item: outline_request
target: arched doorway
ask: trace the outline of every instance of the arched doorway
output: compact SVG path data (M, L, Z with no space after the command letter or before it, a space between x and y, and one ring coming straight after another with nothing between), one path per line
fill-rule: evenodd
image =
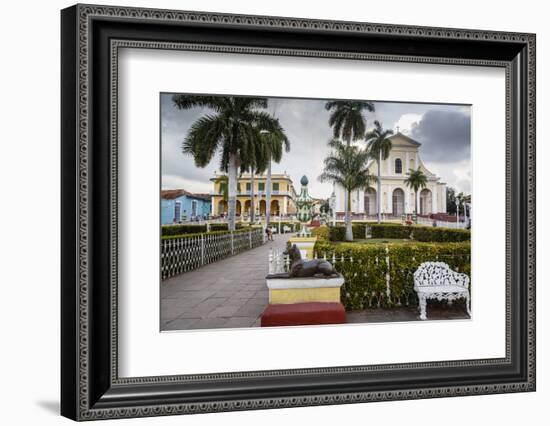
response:
M272 200L271 203L270 210L270 214L276 216L280 215L279 202L278 200Z
M404 212L404 192L401 188L397 188L393 191L392 200L392 214L395 216L400 216L405 213Z
M266 214L266 201L262 199L261 201L260 199L259 209L260 207L260 215L262 215L262 216Z
M236 202L236 215L241 215L242 209L241 203L238 199Z
M430 190L426 188L424 188L420 193L420 214L423 215L428 215L432 213L432 194Z
M218 204L218 215L222 215L225 213L227 213L228 207L227 203L225 200L221 200Z
M244 204L244 214L250 216L251 214L250 205L251 207L251 202L250 200L246 200Z
M365 193L364 202L364 208L366 215L376 215L377 213L377 207L376 190L373 188L368 188Z

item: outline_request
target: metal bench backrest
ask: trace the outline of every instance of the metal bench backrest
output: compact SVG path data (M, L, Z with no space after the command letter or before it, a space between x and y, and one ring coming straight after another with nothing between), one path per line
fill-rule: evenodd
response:
M460 286L465 288L469 288L469 277L465 274L454 271L444 262L423 262L414 273L414 288L442 286Z

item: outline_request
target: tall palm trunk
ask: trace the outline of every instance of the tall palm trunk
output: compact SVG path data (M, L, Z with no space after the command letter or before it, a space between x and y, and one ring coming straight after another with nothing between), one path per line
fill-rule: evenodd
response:
M251 176L250 179L251 188L250 197L250 202L251 208L250 206L251 211L250 216L251 223L255 223L255 215L254 194L254 171L252 167L250 169Z
M345 217L346 233L345 237L346 241L353 241L353 233L352 228L351 213L350 215L351 209L351 191L347 190L346 189L347 201L345 212Z
M271 185L272 187L271 180L271 159L270 157L268 164L267 176L266 181L266 225L269 225L270 221L270 217L271 211L270 207L271 203Z
M381 164L381 158L382 154L383 153L379 152L379 157L377 161L377 195L377 222L380 223L381 221L381 170L380 172Z
M417 205L418 201L418 189L415 189L415 215L418 215Z
M236 199L237 195L237 180L238 158L236 154L229 154L228 171L228 228L230 232L235 230Z
M343 187L344 191L345 220L346 228L346 240L350 241L352 241L347 239L347 233L348 219L350 222L351 218L350 216L351 208L351 192L344 188ZM348 148L351 144L351 140L346 140L346 144ZM353 235L351 238L353 239Z

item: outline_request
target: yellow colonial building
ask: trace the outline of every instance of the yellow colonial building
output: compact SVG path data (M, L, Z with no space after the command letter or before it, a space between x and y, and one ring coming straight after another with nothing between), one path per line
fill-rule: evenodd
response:
M270 212L272 216L280 216L292 215L296 213L296 192L292 180L288 174L285 173L281 174L271 174L271 181L272 186L271 195L271 203ZM242 174L239 178L237 186L237 193L236 212L237 216L249 216L251 211L252 202L251 197L251 192L252 186L250 174ZM228 207L227 201L223 197L225 181L219 179L224 175L216 173L214 177L210 179L213 185L213 190L211 196L212 216L218 216L227 213ZM267 205L266 184L267 176L264 174L254 176L254 207L256 214L265 215Z

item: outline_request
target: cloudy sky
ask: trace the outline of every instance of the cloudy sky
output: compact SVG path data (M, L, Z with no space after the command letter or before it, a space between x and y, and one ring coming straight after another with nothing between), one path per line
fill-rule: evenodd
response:
M374 120L379 120L385 128L396 129L421 143L420 156L426 167L448 185L466 193L471 193L470 130L470 107L462 105L436 104L402 103L375 101L375 113L366 113L367 127L372 127ZM333 133L328 124L329 113L324 107L326 100L270 98L267 112L274 114L280 121L290 141L291 149L289 153L285 153L280 164L272 164L273 173L289 172L296 188L299 192L299 179L305 174L309 179L310 194L317 198L328 198L332 191L332 184L320 183L317 178L321 171L324 157L329 153L327 143ZM193 192L211 192L212 184L209 180L220 167L217 155L205 169L196 167L192 157L182 154L181 145L192 123L209 110L199 108L183 111L173 107L172 94L161 94L162 189L183 189Z

